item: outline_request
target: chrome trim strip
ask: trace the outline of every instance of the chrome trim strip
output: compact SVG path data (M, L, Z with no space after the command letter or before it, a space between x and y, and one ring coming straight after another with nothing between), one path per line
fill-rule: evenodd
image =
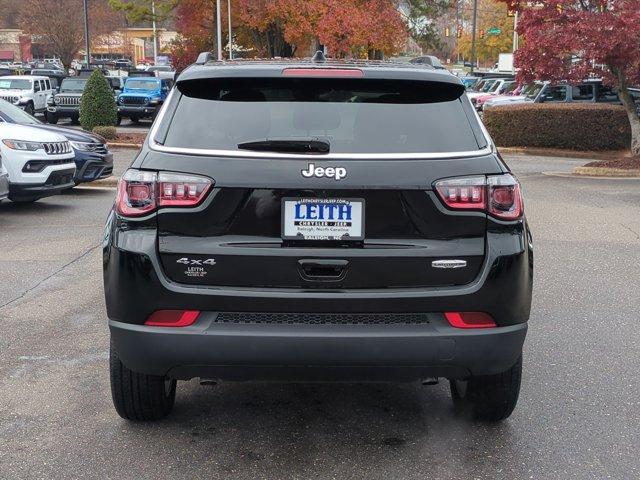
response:
M257 158L286 159L298 159L323 161L324 160L353 159L355 160L384 159L410 160L467 158L488 155L495 152L495 148L476 112L476 116L480 122L488 146L484 148L473 151L418 153L391 153L387 154L355 153L338 153L323 155L293 154L231 150L206 149L183 147L167 147L156 142L155 137L167 109L170 104L175 91L174 87L163 104L152 127L147 139L147 145L152 150L161 152L202 156Z
M431 264L432 268L448 269L452 269L465 268L467 265L467 261L463 260L434 260Z

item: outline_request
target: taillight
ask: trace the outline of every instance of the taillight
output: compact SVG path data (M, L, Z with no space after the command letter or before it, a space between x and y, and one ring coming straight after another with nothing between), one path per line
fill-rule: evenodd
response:
M479 312L447 312L443 314L450 325L456 328L492 328L497 326L497 325L491 316L485 313Z
M159 173L130 169L125 172L119 183L116 203L118 213L123 216L130 217L138 217L150 214L160 207L194 207L200 204L210 189L213 183L210 178L194 175L187 175L163 172Z
M163 172L158 175L159 191L158 195L159 201L159 206L174 206L193 207L200 203L206 195L212 183L210 179L201 176L166 173Z
M522 217L522 197L519 183L512 175L489 176L487 178L489 195L488 204L488 213L498 218L505 220L514 220Z
M131 169L126 171L118 184L117 198L116 202L118 213L124 216L131 217L143 216L152 212L156 209L156 197L155 190L157 178L157 174L153 172L134 170Z
M189 326L195 323L200 313L199 311L179 310L160 310L155 312L145 321L145 325L150 326L175 327L182 327Z
M456 209L464 209L485 210L486 206L485 198L486 192L486 179L483 175L476 177L471 177L448 179L436 182L435 186L438 193L447 206Z
M501 175L462 177L441 180L435 183L435 189L441 199L448 208L459 210L479 210L484 211L499 219L506 220L515 220L520 218L523 212L520 186L517 180L510 174Z

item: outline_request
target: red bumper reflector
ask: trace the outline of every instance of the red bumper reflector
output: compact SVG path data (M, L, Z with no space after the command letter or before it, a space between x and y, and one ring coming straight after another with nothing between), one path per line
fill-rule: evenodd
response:
M149 317L145 323L145 325L150 326L173 327L184 327L192 325L197 319L200 313L199 311L177 310L160 310L155 312Z
M487 314L479 312L444 312L445 317L451 326L458 328L491 328L497 326L492 317Z

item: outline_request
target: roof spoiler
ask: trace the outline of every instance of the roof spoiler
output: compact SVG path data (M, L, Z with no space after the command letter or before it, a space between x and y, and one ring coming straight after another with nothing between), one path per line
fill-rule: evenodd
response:
M203 65L209 62L210 61L215 60L212 52L201 52L198 56L196 60L195 64L199 65Z

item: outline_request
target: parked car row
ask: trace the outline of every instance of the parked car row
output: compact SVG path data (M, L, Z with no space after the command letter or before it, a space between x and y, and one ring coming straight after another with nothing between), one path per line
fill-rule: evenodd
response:
M55 81L46 76L24 75L0 77L0 98L22 109L30 115L42 113L48 123L55 124L62 119L68 119L74 124L79 123L80 101L88 80L89 76L65 77L56 89ZM118 125L123 118L128 118L135 123L144 118L153 119L166 98L173 84L173 79L157 77L153 74L127 77L110 76L106 77L114 92L114 99L118 106Z
M94 134L73 129L44 124L18 107L3 100L0 100L0 174L0 199L7 197L13 201L28 202L59 193L81 183L89 182L110 176L113 170L113 156L102 137ZM8 190L3 195L3 188L8 182Z
M556 84L549 82L535 82L531 84L517 87L510 91L502 92L496 92L480 101L480 98L476 97L474 104L477 110L482 111L495 106L512 105L526 103L612 103L616 104L621 103L615 88L604 85L601 80L588 80L578 83L562 83Z

